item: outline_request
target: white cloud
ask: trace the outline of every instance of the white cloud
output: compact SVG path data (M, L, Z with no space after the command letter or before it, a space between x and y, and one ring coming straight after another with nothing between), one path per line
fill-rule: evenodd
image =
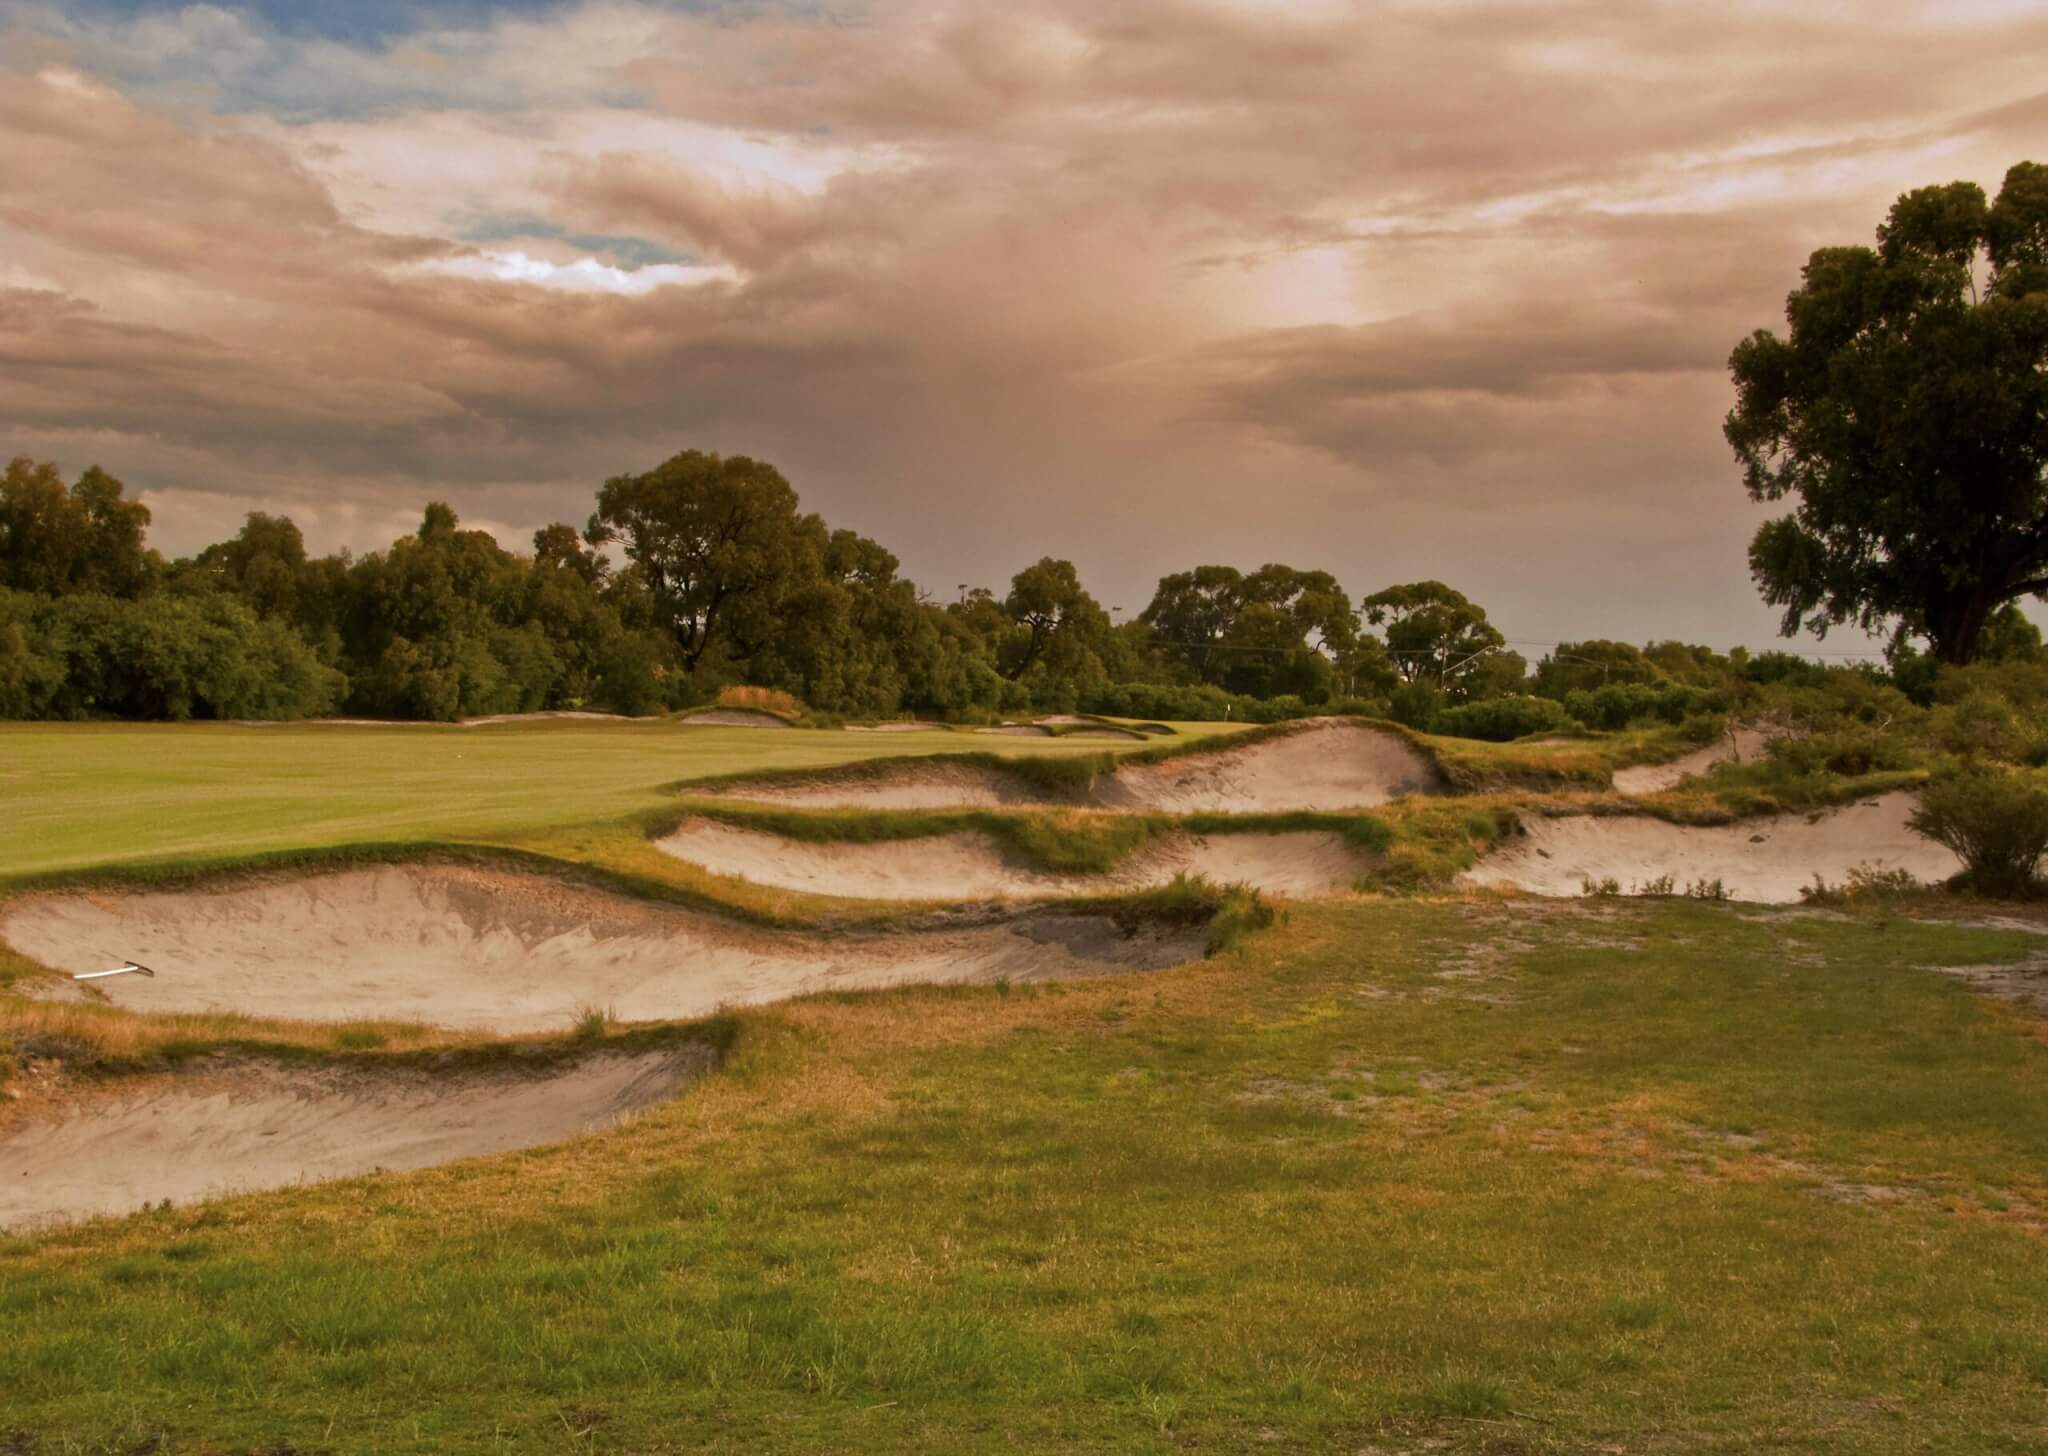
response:
M451 258L439 259L420 266L430 270L456 276L525 284L565 291L641 295L664 286L694 287L712 283L735 284L741 280L738 271L727 265L656 264L628 270L585 256L563 264L516 250L483 250Z

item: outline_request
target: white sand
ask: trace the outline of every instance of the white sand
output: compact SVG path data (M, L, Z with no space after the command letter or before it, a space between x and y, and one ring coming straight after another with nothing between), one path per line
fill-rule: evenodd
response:
M1768 730L1757 727L1739 727L1702 748L1665 763L1635 766L1616 770L1613 776L1614 787L1619 792L1632 795L1654 793L1673 787L1686 779L1706 774L1714 767L1723 762L1751 762L1761 757L1772 734Z
M724 726L775 729L788 729L794 725L776 714L744 709L706 709L688 713L679 720L683 726Z
M1397 735L1341 721L1323 721L1243 746L1179 756L1158 764L1124 764L1099 778L1089 799L1098 806L1128 811L1170 812L1282 812L1370 807L1410 794L1440 791L1442 784L1431 762ZM1036 793L1010 775L936 758L891 771L887 777L823 774L796 781L737 784L717 790L719 796L804 807L922 809L1063 803L1069 801Z
M569 1066L534 1075L513 1071L289 1069L259 1061L161 1079L42 1115L17 1116L0 1125L0 1230L99 1215L125 1213L164 1199L181 1203L221 1193L275 1187L384 1170L407 1170L558 1141L607 1127L638 1109L667 1098L712 1065L710 1049L694 1047L632 1055L595 1054Z
M1624 891L1668 875L1681 893L1689 883L1720 880L1734 899L1783 904L1796 903L1817 874L1837 886L1851 868L1905 869L1924 882L1947 879L1963 867L1953 852L1905 827L1915 801L1909 793L1895 793L1817 817L1790 816L1711 827L1682 826L1638 815L1523 817L1526 832L1489 856L1463 878L1466 884L1517 888L1538 895L1577 896L1585 880L1615 879Z
M1046 911L958 929L885 934L756 932L699 912L638 902L538 875L442 866L405 866L253 881L222 889L131 894L47 894L10 902L0 917L0 937L35 960L64 971L99 969L132 958L155 968L157 977L124 976L97 983L111 1003L141 1011L232 1011L267 1017L324 1020L390 1019L517 1032L566 1029L586 1007L605 1008L626 1021L686 1019L729 1005L757 1004L814 992L945 982L1029 981L1163 967L1201 957L1206 936L1198 928L1125 934L1105 915Z
M1248 883L1275 894L1299 897L1340 895L1377 866L1377 857L1348 847L1339 835L1326 832L1175 834L1152 841L1105 875L1055 874L1015 861L991 836L970 832L873 843L821 843L795 840L706 819L690 820L656 843L660 849L712 872L779 888L850 898L965 901L1007 898L1053 898L1107 893L1166 884L1181 873L1200 874L1219 884Z

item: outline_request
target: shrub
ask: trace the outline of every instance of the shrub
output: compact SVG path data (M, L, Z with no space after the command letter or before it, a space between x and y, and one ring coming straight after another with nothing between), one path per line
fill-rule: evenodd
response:
M1675 724L1700 715L1725 711L1727 704L1726 694L1678 683L1652 684L1614 683L1592 690L1575 690L1565 694L1564 705L1571 716L1591 729L1618 730L1638 721L1658 721Z
M1909 821L1912 829L1953 849L1966 863L1965 880L1982 894L2017 897L2036 890L2042 857L2048 854L2048 789L2028 773L1971 765L1941 775L1924 790L1920 804Z
M1431 731L1451 736L1502 742L1541 733L1550 733L1572 726L1571 716L1560 703L1548 698L1529 696L1512 696L1465 704L1437 713Z

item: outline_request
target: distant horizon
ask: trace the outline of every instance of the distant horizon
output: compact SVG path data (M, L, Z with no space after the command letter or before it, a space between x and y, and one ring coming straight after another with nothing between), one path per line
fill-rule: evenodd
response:
M1748 537L1779 509L1750 503L1719 425L1733 398L1726 357L1752 329L1782 327L1782 303L1813 248L1866 242L1897 194L1960 178L1991 188L2048 133L2048 9L1989 0L1815 9L1235 0L1031 1L994 11L921 4L375 3L0 0L0 455L106 467L154 510L153 542L172 556L231 535L252 509L292 516L314 551L383 549L435 498L512 547L553 519L582 523L598 483L692 447L770 460L825 519L883 542L928 591L1002 583L1041 555L1070 558L1097 597L1136 615L1160 575L1203 561L1324 568L1356 593L1436 578L1470 594L1512 639L1677 640L1833 657L1877 652L1859 631L1781 639L1747 572Z

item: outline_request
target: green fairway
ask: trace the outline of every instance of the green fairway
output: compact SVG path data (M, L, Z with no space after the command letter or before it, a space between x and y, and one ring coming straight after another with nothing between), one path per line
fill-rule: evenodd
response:
M869 758L930 753L1093 754L1188 742L1229 726L1186 723L1174 737L1142 743L1088 738L1034 739L937 730L897 733L683 726L673 721L556 721L461 727L436 725L0 724L0 877L98 864L244 854L371 842L490 840L609 821L666 803L661 787L682 779L764 770L823 767Z

